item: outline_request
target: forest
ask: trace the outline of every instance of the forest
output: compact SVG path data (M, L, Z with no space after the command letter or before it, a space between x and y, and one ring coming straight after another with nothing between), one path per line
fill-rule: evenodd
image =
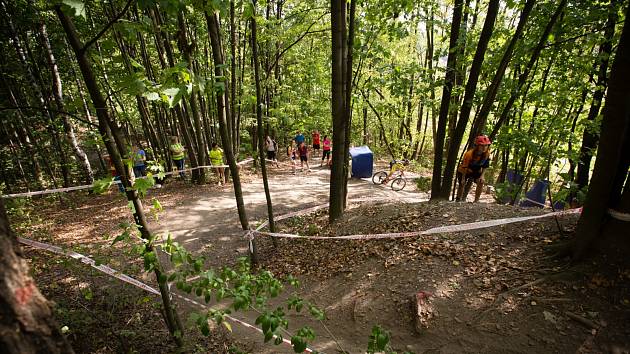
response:
M359 353L533 352L624 353L630 350L630 3L626 0L244 0L0 0L0 324L1 353L137 352L286 353L296 352Z

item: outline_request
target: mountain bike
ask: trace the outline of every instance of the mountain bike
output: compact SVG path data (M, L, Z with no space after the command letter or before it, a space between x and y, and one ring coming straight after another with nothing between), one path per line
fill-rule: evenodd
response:
M391 180L391 189L395 191L399 191L403 190L406 185L406 180L404 174L404 168L400 169L396 169L390 174L385 170L374 173L372 177L373 184L388 184Z

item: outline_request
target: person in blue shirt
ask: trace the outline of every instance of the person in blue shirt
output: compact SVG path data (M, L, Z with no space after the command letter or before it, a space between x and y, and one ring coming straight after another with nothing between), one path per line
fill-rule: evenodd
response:
M142 177L146 175L146 167L145 163L146 159L146 153L142 148L134 147L132 151L132 156L134 164L133 167L134 174L136 178Z
M294 139L298 147L299 147L301 143L305 142L305 138L303 134L299 131L298 130L297 134Z

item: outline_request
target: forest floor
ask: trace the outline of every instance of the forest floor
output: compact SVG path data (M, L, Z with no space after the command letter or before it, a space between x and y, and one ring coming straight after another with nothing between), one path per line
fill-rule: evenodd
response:
M351 353L365 352L372 326L377 324L391 332L393 349L421 353L455 353L470 352L503 353L629 352L630 348L630 267L599 257L576 264L550 258L544 247L569 238L577 216L564 216L558 219L566 233L559 233L554 217L473 231L389 240L367 240L345 241L282 239L275 250L267 237L257 237L262 267L281 277L293 273L301 282L300 294L326 311L325 326L303 314L288 314L291 333L304 324L311 326L318 335L310 348L333 354L341 348ZM153 296L103 275L78 262L26 248L36 280L45 296L55 302L59 324L69 326L69 337L76 352L174 352ZM278 223L280 232L323 236L413 231L448 225L515 216L536 215L543 211L491 204L492 197L484 194L483 203L426 203L427 195L417 191L411 182L400 193L364 180L349 181L349 198L388 199L351 205L341 220L330 226L324 210ZM12 217L20 235L76 250L154 285L153 275L142 273L142 262L128 252L122 244L111 247L111 237L121 232L117 224L131 220L125 200L113 191L105 195L69 194L62 202L41 199L33 203L30 213ZM247 256L247 243L239 224L231 186L197 185L175 182L150 192L145 199L147 206L156 197L166 210L150 222L153 231L170 232L174 239L196 253L207 257L210 266L233 265L238 257ZM270 168L270 186L276 216L328 202L328 169L318 167L307 173L291 174L290 167ZM291 353L291 347L264 344L260 333L232 324L233 334L218 328L206 339L191 327L186 333L190 352L227 352L231 345L252 353ZM266 208L262 181L254 174L244 174L243 193L249 221L264 221ZM423 304L422 328L416 328L413 296L421 291L430 296ZM257 314L240 313L235 316L253 324ZM287 294L274 301L286 300ZM184 303L179 309L187 313Z

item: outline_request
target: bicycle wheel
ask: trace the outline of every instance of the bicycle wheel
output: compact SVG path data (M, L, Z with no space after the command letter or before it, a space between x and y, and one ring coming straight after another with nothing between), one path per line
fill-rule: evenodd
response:
M387 177L387 173L384 171L378 171L380 172L376 172L372 177L372 180L374 184L382 184L382 183Z
M406 180L405 179L401 177L398 177L394 179L391 185L392 190L397 191L403 190L406 184Z

